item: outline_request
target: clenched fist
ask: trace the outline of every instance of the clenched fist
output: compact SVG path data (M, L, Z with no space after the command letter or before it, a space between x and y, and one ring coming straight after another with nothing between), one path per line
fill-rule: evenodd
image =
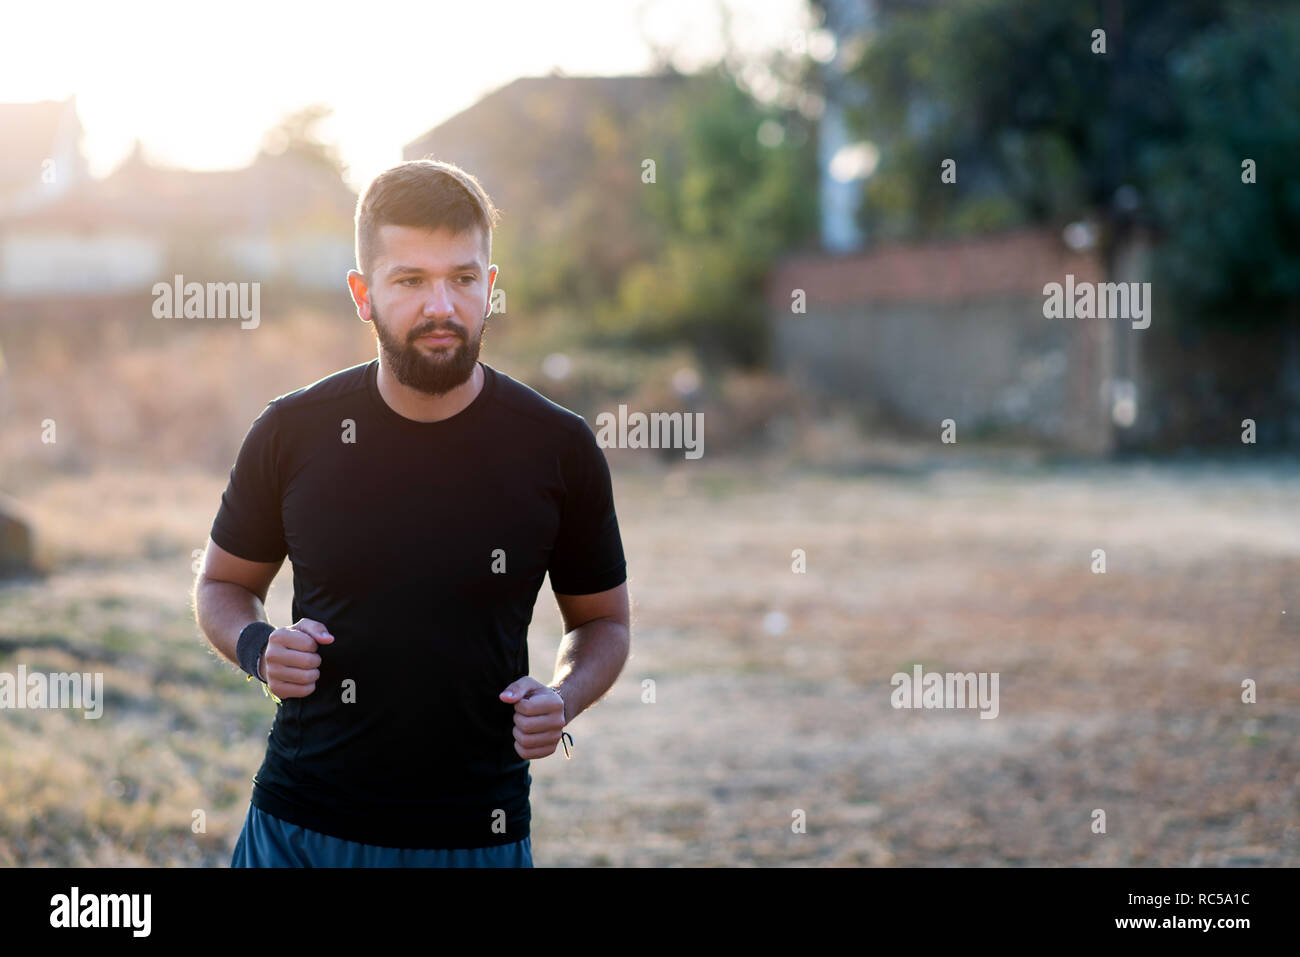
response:
M564 702L559 693L528 675L511 683L500 695L503 701L515 703L514 727L515 749L521 758L530 760L554 754L566 723Z
M319 645L332 643L335 639L321 622L303 618L291 626L277 629L271 634L259 664L259 677L266 682L270 692L279 698L301 698L310 695L315 690L321 658L316 652Z

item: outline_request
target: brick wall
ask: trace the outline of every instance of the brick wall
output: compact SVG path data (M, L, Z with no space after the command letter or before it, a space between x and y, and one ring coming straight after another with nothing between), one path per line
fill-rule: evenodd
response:
M1116 320L1046 319L1043 315L1043 287L1072 273L1077 281L1102 282L1101 266L1095 257L1070 251L1054 233L1024 232L975 240L877 248L851 256L799 255L782 260L770 275L766 293L778 367L806 387L871 406L918 435L938 437L943 418L957 421L958 436L994 432L1037 440L1085 454L1106 455L1114 446L1109 384L1114 373ZM791 294L797 288L805 291L807 314L791 314Z

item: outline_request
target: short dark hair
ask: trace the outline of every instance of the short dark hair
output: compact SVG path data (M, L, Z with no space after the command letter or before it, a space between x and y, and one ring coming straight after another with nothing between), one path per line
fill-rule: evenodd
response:
M485 254L490 263L492 231L499 219L499 212L486 192L474 176L454 164L425 158L401 163L381 173L370 182L359 198L356 211L356 257L358 270L368 277L377 252L379 226L388 224L436 230L446 228L457 234L476 227L480 230Z

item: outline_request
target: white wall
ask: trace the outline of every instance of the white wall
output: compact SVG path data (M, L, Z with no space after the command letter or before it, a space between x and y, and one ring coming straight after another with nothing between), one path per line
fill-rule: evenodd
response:
M283 252L285 268L297 283L309 288L346 290L346 273L355 266L355 252L352 238L336 236L297 236L284 245Z
M137 235L108 233L90 236L46 234L29 236L14 232L0 238L0 295L15 297L47 295L94 295L142 290L148 292L152 284L165 278L165 251L160 241Z

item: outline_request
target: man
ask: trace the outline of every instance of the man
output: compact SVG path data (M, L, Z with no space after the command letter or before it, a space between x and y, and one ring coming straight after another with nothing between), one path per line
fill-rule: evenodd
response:
M496 210L476 179L454 165L423 160L400 164L376 177L359 200L356 221L357 268L347 276L360 319L373 323L379 356L270 401L243 441L214 522L194 597L199 627L218 652L264 683L279 705L231 866L531 866L529 761L555 754L564 727L608 690L626 662L630 640L626 569L607 464L586 421L477 359L498 267L489 264ZM566 628L551 686L528 676L527 632L541 583L548 572ZM294 569L293 624L276 627L265 620L265 593L287 555Z

